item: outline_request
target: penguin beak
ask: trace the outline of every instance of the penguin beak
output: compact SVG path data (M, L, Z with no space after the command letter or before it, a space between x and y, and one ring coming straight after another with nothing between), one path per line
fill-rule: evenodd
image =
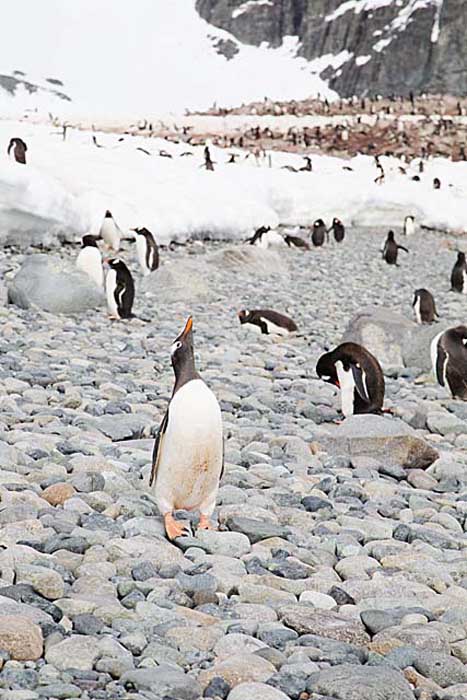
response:
M193 320L191 316L189 316L186 322L185 328L184 329L180 336L181 339L184 340L192 330L193 324Z

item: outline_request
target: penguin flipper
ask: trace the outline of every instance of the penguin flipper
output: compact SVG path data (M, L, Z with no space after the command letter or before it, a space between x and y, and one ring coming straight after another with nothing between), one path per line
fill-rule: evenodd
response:
M161 452L163 444L163 440L167 429L169 413L169 409L168 408L161 423L156 436L155 441L152 458L152 466L150 478L149 482L149 486L152 486L155 480L157 475L157 471L159 464Z
M436 363L436 377L439 384L444 387L445 386L444 371L445 366L448 360L448 357L445 351L438 342L437 350Z
M361 368L355 364L350 364L351 369L355 385L357 392L362 399L367 403L371 403L371 399L368 393Z

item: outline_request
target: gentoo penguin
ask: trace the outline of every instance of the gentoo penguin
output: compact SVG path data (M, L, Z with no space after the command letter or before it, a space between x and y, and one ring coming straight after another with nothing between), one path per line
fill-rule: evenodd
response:
M412 304L417 324L429 324L433 323L438 315L436 310L435 301L432 295L428 290L423 288L415 290L414 299Z
M340 388L341 394L341 409L345 417L355 414L376 413L381 413L384 399L385 385L383 373L380 364L372 354L363 347L355 343L348 342L340 345L332 351L322 355L319 359L315 369L319 378Z
M102 261L102 256L97 244L95 237L90 235L85 235L82 239L82 246L80 251L76 260L76 266L94 280L99 287L103 287L104 279L104 275Z
M275 231L270 229L270 227L262 227L255 232L255 234L247 241L252 245L265 249L283 247L285 244L284 238L280 234Z
M322 219L318 219L314 221L311 237L313 245L317 247L321 246L324 244L327 231L325 223Z
M404 234L407 236L413 235L415 232L415 218L413 215L409 215L405 217L404 222Z
M108 247L114 251L118 251L120 246L120 241L122 232L116 223L111 212L107 209L100 231L100 236Z
M246 242L250 244L251 245L255 245L261 238L263 234L269 231L270 231L270 226L260 226L250 238L246 239Z
M304 239L300 237L286 234L284 238L285 243L290 247L302 248L307 250L311 249L309 245Z
M392 230L388 232L387 238L385 242L382 254L383 259L389 264L393 265L397 265L398 250L401 249L408 253L408 249L401 245L397 244L394 237L394 233Z
M148 275L151 271L156 270L159 266L159 254L158 247L152 233L147 229L143 227L134 229L138 259L144 275Z
M242 325L247 323L252 325L260 330L262 334L288 335L289 333L297 331L297 326L292 319L282 314L270 309L257 309L253 310L242 310L238 312L238 317Z
M335 241L339 243L343 241L345 236L345 228L343 224L340 219L334 217L331 228L326 232L329 233L332 229Z
M438 383L443 387L447 386L451 393L452 397L467 400L467 326L461 325L440 333L434 338L431 344L431 355L433 370Z
M173 511L179 509L200 511L199 529L212 529L210 518L214 510L219 483L223 469L223 434L221 412L217 399L198 374L195 367L192 331L193 322L190 316L183 330L175 340L171 349L171 360L175 375L175 383L171 399L155 440L150 481L150 486L154 485L154 495L159 510L163 516L167 536L171 540L187 533L187 526L173 518Z
M17 163L26 164L26 158L27 146L25 142L20 138L11 138L8 148L7 153L9 155L13 148L13 155Z
M456 262L451 273L451 290L460 293L467 294L467 266L465 253L459 251Z
M433 179L433 188L438 190L439 189L441 188L441 183L440 179L436 177L436 178Z
M133 278L126 264L120 258L112 258L105 261L109 269L108 269L105 280L105 286L109 315L111 319L126 319L133 318L132 309L135 294L135 290Z

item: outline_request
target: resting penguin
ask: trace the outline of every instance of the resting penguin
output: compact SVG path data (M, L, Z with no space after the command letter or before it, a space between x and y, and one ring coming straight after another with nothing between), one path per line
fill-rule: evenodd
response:
M415 217L411 215L409 215L405 217L404 222L404 234L407 236L413 235L415 232Z
M451 290L454 291L465 294L467 294L467 266L465 253L459 251L457 259L451 273Z
M447 386L453 398L467 399L467 326L460 325L440 333L434 338L431 344L431 355L433 370L438 383L443 387Z
M179 509L200 511L199 529L212 529L210 518L214 510L219 483L223 470L223 434L221 413L217 398L200 377L195 368L192 332L193 318L189 317L183 330L175 340L171 349L171 360L175 375L175 383L171 399L155 440L150 481L150 486L154 485L154 495L159 510L163 516L167 536L171 540L187 533L187 526L173 518L173 511Z
M102 256L97 244L95 237L90 235L85 235L82 239L82 247L76 260L76 266L94 280L99 287L103 287L104 279L104 275L102 261Z
M328 231L328 235L332 229L335 241L339 243L343 241L345 236L345 228L343 224L336 216L333 220L332 225Z
M415 290L414 299L412 304L417 324L429 324L433 323L438 315L436 310L435 301L432 295L428 290L423 288Z
M109 269L108 270L105 281L105 286L109 315L111 319L128 319L133 318L132 308L135 294L135 290L133 278L126 264L120 258L113 258L105 261Z
M389 231L382 253L383 259L389 264L393 265L397 265L398 250L401 249L408 253L408 249L403 246L398 244L395 240L393 231Z
M289 235L285 235L284 238L285 243L290 247L302 248L307 250L311 249L309 245L303 238L297 236Z
M107 209L100 231L100 236L108 247L116 252L119 250L122 232L116 223L111 212Z
M313 245L317 247L321 246L324 244L327 231L325 223L322 219L318 219L314 221L311 237Z
M255 310L242 310L238 312L238 317L242 325L247 323L252 325L260 330L262 334L288 335L289 333L297 331L297 326L292 319L282 314L270 309L259 309Z
M20 138L12 138L10 141L7 152L8 156L13 148L13 155L17 163L26 164L26 158L27 146L25 142Z
M345 417L355 414L381 413L384 399L385 385L382 369L375 357L362 346L354 343L343 343L332 351L322 355L319 359L315 369L319 378L340 388L341 394L341 409Z
M158 269L159 265L159 254L158 247L152 233L147 228L135 228L134 230L138 259L144 275L148 275L152 271Z

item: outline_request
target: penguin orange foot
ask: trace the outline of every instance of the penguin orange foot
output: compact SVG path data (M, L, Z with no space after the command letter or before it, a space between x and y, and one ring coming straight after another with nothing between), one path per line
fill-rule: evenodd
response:
M167 536L171 541L179 537L190 534L189 529L187 525L181 521L176 521L173 516L171 512L164 514L164 523Z
M216 530L216 527L210 522L209 518L205 515L201 514L199 522L198 527L197 529L202 530Z

